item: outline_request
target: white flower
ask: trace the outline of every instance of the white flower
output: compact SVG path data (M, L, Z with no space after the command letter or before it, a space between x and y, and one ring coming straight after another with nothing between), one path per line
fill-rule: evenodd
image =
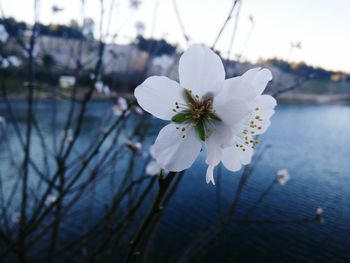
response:
M133 109L134 112L139 115L143 115L144 113L144 111L138 106L134 106Z
M105 85L103 88L103 94L107 96L109 96L111 93L109 86Z
M316 214L315 216L317 221L321 223L325 222L324 221L323 215L324 211L321 207L320 207L316 209Z
M9 56L7 59L10 64L15 67L17 67L21 66L22 63L20 59L16 56Z
M278 184L285 185L290 179L290 177L287 169L282 169L277 171L277 181L280 183Z
M264 132L270 124L269 118L273 115L276 102L274 98L268 95L261 95L267 84L272 78L271 72L267 69L254 68L248 71L241 76L225 80L225 71L220 57L208 48L201 45L194 45L181 56L179 63L179 74L180 84L165 77L157 76L150 77L135 89L135 96L140 106L146 111L163 120L168 120L172 122L161 130L154 144L154 153L157 163L169 171L181 171L190 167L194 162L202 148L206 149L206 162L208 166L206 181L214 183L213 172L215 166L222 162L229 171L239 171L242 166L250 163L256 142L253 137Z
M1 68L5 68L4 69L9 67L10 65L9 61L2 57L1 58Z
M73 130L69 128L68 130L62 130L61 135L66 143L71 143L69 142L73 141L74 136L73 135Z
M112 107L113 112L116 116L120 116L126 111L128 107L128 103L126 99L122 97L119 97L116 105Z
M100 81L96 81L94 86L97 92L103 94L107 96L109 96L111 93L109 86L105 85L104 84L103 82L99 80Z
M316 215L323 215L323 208L320 208L320 207L316 209Z
M57 197L53 195L49 195L46 199L45 201L45 205L48 206L49 206L55 202L57 201Z
M0 42L4 43L8 40L9 36L4 26L5 25L0 24Z
M156 175L160 174L160 173L162 169L161 167L154 158L155 158L154 150L154 146L153 144L150 148L150 154L153 159L147 164L146 169L146 174L151 175ZM166 173L167 173L167 171L163 171Z
M97 92L99 93L103 93L103 91L104 85L102 81L96 81L95 85L94 85Z
M126 140L125 143L125 145L135 153L139 153L140 152L142 148L142 144L139 142L133 142L129 140Z
M20 222L21 214L18 212L14 212L11 217L11 221L16 224Z

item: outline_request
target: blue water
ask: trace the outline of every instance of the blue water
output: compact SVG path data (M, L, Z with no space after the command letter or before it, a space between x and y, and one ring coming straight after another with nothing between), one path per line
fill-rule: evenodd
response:
M278 105L272 120L272 125L260 139L262 143L256 153L268 146L261 159L256 163L253 173L244 187L234 219L240 219L272 183L277 170L284 168L289 170L291 180L284 186L275 184L259 205L250 215L250 220L269 223L245 223L232 221L221 228L214 228L220 218L227 210L234 196L242 172L232 173L222 168L216 171L217 187L205 184L205 172L204 157L202 153L191 169L187 171L169 205L164 213L155 235L149 241L148 255L152 262L189 262L220 262L350 262L350 112L350 107L345 105L289 105ZM111 107L110 103L95 102L89 107L84 135L80 142L82 147L94 136L93 129L101 126L101 116ZM42 102L38 106L38 117L47 137L51 135L50 116L51 104ZM318 206L324 208L324 223L293 221L313 217ZM152 142L163 123L156 120L150 120L151 129L146 141L146 145ZM98 189L97 194L97 206L108 200L108 190ZM14 106L19 117L25 106L18 102ZM70 233L77 233L79 228L66 226L64 230ZM60 105L60 116L64 116L67 107ZM8 169L8 165L1 161L1 170ZM137 168L141 167L142 158L140 156ZM0 115L7 115L2 106ZM14 135L9 132L10 141ZM105 183L106 189L111 186ZM3 143L0 148L5 149ZM2 153L1 158L6 159ZM40 151L36 153L40 157Z

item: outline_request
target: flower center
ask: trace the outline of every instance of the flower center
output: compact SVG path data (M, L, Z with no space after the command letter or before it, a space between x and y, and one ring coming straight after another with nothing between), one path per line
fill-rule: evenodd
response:
M173 115L172 121L176 123L192 125L196 130L201 140L205 141L209 133L215 125L215 121L221 121L221 119L217 116L213 107L213 99L210 95L206 96L199 97L198 95L195 95L189 90L184 89L184 97L187 104L181 104L175 101L175 108L172 110L178 114ZM180 130L184 131L185 127Z

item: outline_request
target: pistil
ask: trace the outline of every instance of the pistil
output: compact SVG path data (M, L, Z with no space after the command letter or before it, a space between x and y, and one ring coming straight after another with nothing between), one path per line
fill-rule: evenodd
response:
M194 95L190 90L184 90L184 96L186 104L182 105L175 101L175 108L172 110L178 114L173 116L172 121L178 123L192 125L195 129L200 139L204 141L208 137L208 133L213 129L209 129L210 126L215 126L213 122L222 120L216 114L213 108L213 99L210 97Z

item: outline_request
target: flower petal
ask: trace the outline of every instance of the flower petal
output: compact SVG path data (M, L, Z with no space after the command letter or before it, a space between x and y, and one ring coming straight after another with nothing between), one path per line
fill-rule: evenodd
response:
M239 99L247 101L251 101L259 95L264 91L268 82L272 79L272 75L269 69L265 69L255 68L249 70L242 75L238 77L227 79L224 82L223 87L221 91L217 96L216 100L220 103L220 101L225 101L229 100L233 98Z
M225 125L221 122L216 125L215 130L211 133L206 141L207 150L207 154L206 163L210 165L218 165L221 159L222 151L225 145L226 144L231 140L232 136L232 132L231 128Z
M227 169L231 171L239 171L241 168L241 164L239 160L239 154L238 149L235 149L234 146L232 146L224 149L222 157L222 160L221 160L223 164L226 168Z
M249 106L245 101L238 99L232 99L228 100L221 104L216 104L215 101L215 97L214 100L214 108L216 111L216 113L225 124L231 127L235 125L240 121L248 114L250 110Z
M240 139L237 143L238 145L242 145L244 146L242 147L238 147L234 146L226 147L223 151L222 158L222 162L227 169L231 171L237 171L241 169L241 164L246 165L250 163L251 161L252 156L254 152L252 148L250 146L246 146L241 143Z
M277 104L276 100L271 96L269 95L260 95L262 96L258 96L253 102L253 107L259 107L260 110L270 110L274 109Z
M201 149L201 143L197 135L192 127L188 130L182 131L182 127L178 125L173 124L169 124L162 129L159 134L155 142L153 149L155 158L160 166L169 171L181 171L186 169L190 167L193 163L197 157ZM178 130L177 127L181 127Z
M211 182L214 186L215 184L214 178L213 174L215 166L211 165L209 165L207 169L206 176L206 183L209 184Z
M146 174L151 175L156 175L160 173L161 169L161 168L155 160L153 160L147 164L146 169Z
M260 95L250 104L252 109L250 113L244 118L234 127L237 132L233 132L237 135L244 136L248 135L252 135L252 136L264 133L270 125L270 120L269 120L274 113L274 108L277 104L275 99L269 95Z
M146 111L150 113L156 117L165 120L170 120L174 114L173 110L175 106L175 102L184 103L183 90L178 83L166 77L157 76L153 76L148 78L141 84L135 89L135 96L140 106Z
M187 89L192 90L194 94L201 96L211 93L213 95L217 94L222 87L225 77L225 72L223 64L219 56L210 49L202 45L192 45L181 57L179 63L179 77L181 86Z

